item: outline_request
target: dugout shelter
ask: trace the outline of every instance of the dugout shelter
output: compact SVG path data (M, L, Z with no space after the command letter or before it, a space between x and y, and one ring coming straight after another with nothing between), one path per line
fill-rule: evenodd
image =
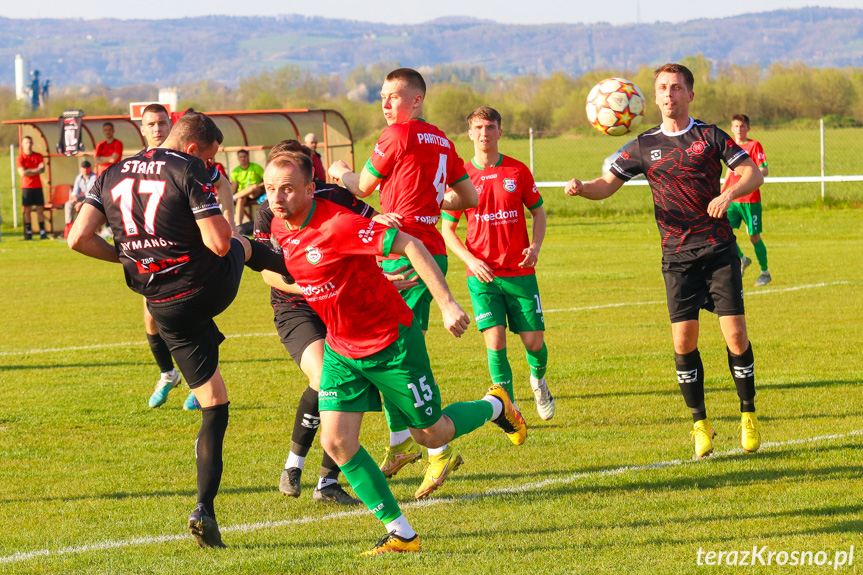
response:
M251 161L264 166L270 149L281 140L294 138L302 142L305 133L314 132L319 141L317 150L325 167L338 160L343 160L353 168L354 159L352 135L348 123L339 112L332 110L295 109L291 110L264 110L203 112L213 119L225 136L215 160L224 165L228 174L239 164L236 152L242 149L249 151ZM58 118L4 120L5 125L17 125L18 131L19 151L21 139L29 135L33 141L33 150L45 156L45 172L41 175L46 204L50 204L55 190L65 185L71 186L78 173L81 160L93 158L82 154L67 156L57 152L56 147L59 136ZM134 155L147 145L140 131L140 121L134 120L128 115L101 115L82 117L81 137L86 153L92 154L97 143L103 140L102 124L110 121L115 127L115 138L124 144L123 158ZM51 218L54 232L63 230L63 211L61 207L46 214L46 221ZM18 204L17 171L13 170L12 176L14 225L17 226Z

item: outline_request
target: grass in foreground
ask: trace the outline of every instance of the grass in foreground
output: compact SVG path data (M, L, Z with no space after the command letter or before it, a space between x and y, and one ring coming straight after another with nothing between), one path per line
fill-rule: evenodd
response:
M321 451L311 451L300 500L283 498L275 488L287 451L294 410L305 381L277 340L264 283L247 273L235 304L216 321L229 338L221 348L221 363L232 401L225 456L226 468L216 508L229 549L218 552L198 551L183 525L195 498L193 444L201 415L180 410L185 391L176 389L162 409L148 409L146 401L158 376L142 334L140 299L125 287L120 268L75 255L60 242L27 242L12 237L0 243L0 308L5 326L0 332L0 573L427 573L443 569L451 573L540 572L689 573L696 571L697 551L744 550L763 545L774 551L840 551L856 545L855 572L860 561L863 374L859 359L863 239L859 209L768 211L765 235L775 282L756 290L751 268L746 275L747 315L756 357L759 414L767 444L755 456L739 453L737 400L715 318L704 313L700 348L705 361L708 412L717 431L715 458L691 462L690 419L676 385L655 225L648 215L611 218L552 218L539 269L550 354L549 382L558 402L554 420L541 422L532 405L520 343L509 339L517 396L530 426L527 444L517 449L492 425L456 442L467 463L427 503L408 503L421 478L419 466L401 472L390 484L424 542L422 555L358 558L383 532L371 514L317 505L310 500ZM484 348L475 330L456 341L434 324L427 342L445 402L478 398L488 385ZM386 438L382 416L368 415L361 440L377 460ZM449 280L459 301L468 302L462 264L452 258ZM12 555L48 551L16 561ZM774 565L752 572L783 572Z

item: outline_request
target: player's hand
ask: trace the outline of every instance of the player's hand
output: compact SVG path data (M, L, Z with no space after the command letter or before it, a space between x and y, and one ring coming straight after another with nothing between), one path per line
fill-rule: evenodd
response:
M539 251L535 246L530 246L522 251L522 252L525 257L523 261L519 263L519 267L524 268L532 268L536 266L538 262L538 255Z
M414 269L408 264L403 266L390 272L383 272L385 276L393 285L397 290L401 291L418 285L416 278L417 276Z
M372 218L372 220L395 229L399 230L403 227L401 222L402 216L394 212L392 213L378 214Z
M708 215L714 218L720 218L724 217L732 200L730 194L722 193L711 201L708 206L707 211Z
M338 160L331 165L328 170L328 174L335 180L340 181L345 173L351 172L350 167L342 160Z
M460 338L467 328L470 323L468 315L455 300L452 300L440 306L443 318L445 328L456 338Z
M488 283L494 280L495 276L490 266L485 262L477 258L473 258L466 262L467 265L476 278L483 283Z
M584 186L583 182L577 179L571 179L565 186L564 191L566 195L572 196L576 196L580 195L583 190Z

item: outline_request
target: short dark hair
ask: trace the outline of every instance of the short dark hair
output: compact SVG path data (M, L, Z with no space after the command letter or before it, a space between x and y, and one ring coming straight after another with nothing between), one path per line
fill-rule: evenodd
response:
M313 182L314 168L310 157L302 152L284 150L274 155L271 154L266 167L271 167L279 168L291 165L297 166L304 177L304 185Z
M81 162L80 167L84 168L88 168L92 167L90 162L86 160L85 160Z
M488 106L482 106L472 111L467 117L468 126L470 127L473 119L480 119L488 121L493 121L497 123L498 128L501 128L502 124L502 117L498 111Z
M426 90L426 84L421 74L416 70L409 68L399 68L392 71L386 76L386 81L394 82L395 81L401 81L405 83L409 86L421 92L421 93L425 98Z
M21 138L22 143L25 140L30 140L32 144L33 141L33 138L30 136L25 136Z
M201 147L207 147L212 146L213 142L223 143L223 135L212 119L204 114L195 112L187 114L178 119L176 123L171 130L170 139L182 147L189 143L193 142L197 144Z
M735 114L732 118L732 122L734 121L738 121L746 125L746 126L750 126L750 120L748 116L744 114Z
M237 151L237 155L243 154L250 155L247 149L241 149Z
M293 139L287 139L281 141L272 147L268 155L268 162L278 155L284 154L289 152L305 154L311 158L313 152L310 148L301 143L297 140Z
M102 124L102 126L103 128L107 126L111 126L113 130L114 126L113 123L109 121L107 121Z
M684 78L684 83L689 91L692 92L694 87L694 77L691 71L686 67L681 64L675 63L666 63L655 70L654 75L654 82L659 74L666 72L676 74L681 74Z
M152 103L147 106L143 109L141 114L142 118L146 114L151 113L156 114L163 113L171 117L167 110L162 104L156 103Z

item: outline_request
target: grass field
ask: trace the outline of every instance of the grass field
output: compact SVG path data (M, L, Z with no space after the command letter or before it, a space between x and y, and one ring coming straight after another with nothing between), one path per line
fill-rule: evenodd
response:
M863 218L856 208L767 210L764 235L775 280L766 288L752 288L755 272L746 273L747 315L756 358L759 413L765 444L756 455L739 451L737 400L716 322L705 314L700 347L705 364L708 413L717 431L716 454L707 461L691 461L690 418L677 389L659 263L658 235L650 213L580 217L552 216L539 268L550 360L548 379L557 400L557 414L549 423L539 420L531 402L526 366L516 338L509 341L518 397L530 428L527 443L517 449L492 425L455 442L467 462L436 494L419 505L410 501L421 475L419 467L401 472L390 484L423 541L423 554L358 559L383 530L370 513L326 507L310 500L321 451L311 451L300 500L286 499L276 489L287 452L293 415L305 381L275 336L266 286L254 273L247 273L236 301L217 321L228 338L221 348L221 366L232 399L222 489L216 502L227 550L197 550L183 525L195 501L194 442L201 415L182 411L183 391L176 390L162 409L148 409L147 400L157 377L141 325L141 299L125 287L120 269L73 253L61 241L29 242L5 233L0 249L0 493L0 573L473 573L694 573L699 551L825 551L830 560L855 545L854 563L839 572L860 572L863 519L863 368L859 359L863 331ZM488 385L483 343L474 330L458 341L444 332L434 314L427 344L445 403L477 398ZM383 453L386 434L382 416L369 415L361 439L376 459ZM451 259L449 279L458 300L468 304L462 263ZM825 572L833 567L786 568L771 567L713 569L717 572ZM553 198L547 201L586 204L586 200Z

